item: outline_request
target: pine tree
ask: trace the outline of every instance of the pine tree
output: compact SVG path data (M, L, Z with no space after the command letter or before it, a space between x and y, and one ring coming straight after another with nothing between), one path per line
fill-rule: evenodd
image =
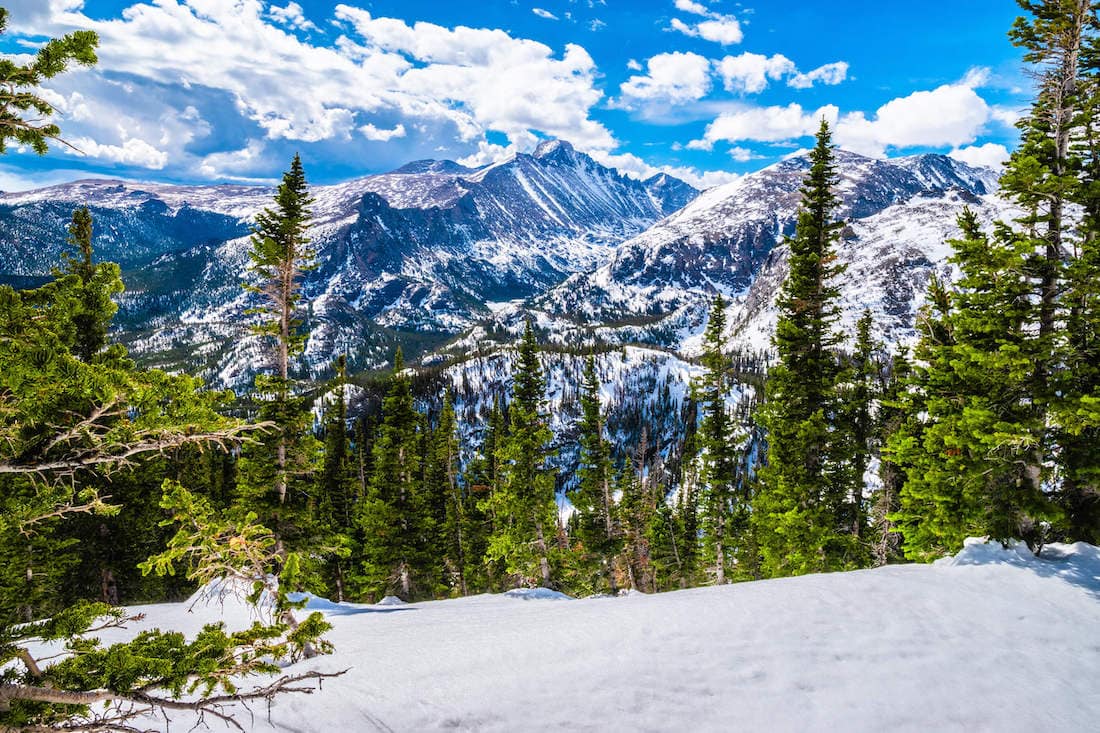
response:
M952 243L963 278L938 307L939 328L950 333L951 343L921 341L912 389L927 403L920 424L903 431L892 441L907 477L898 514L908 556L927 558L956 550L967 535L1026 539L1033 547L1043 544L1048 521L1070 536L1094 536L1097 462L1092 441L1100 422L1089 415L1097 391L1091 342L1095 331L1095 221L1087 212L1095 210L1095 146L1086 142L1094 133L1097 3L1084 0L1041 2L1023 0L1020 4L1032 17L1018 19L1009 35L1035 70L1037 95L1029 114L1018 122L1023 135L1001 178L1001 192L1025 211L1013 224L996 223L991 234L984 233L969 212L960 219L961 237ZM1056 493L1068 520L1062 524L1043 487L1050 483L1061 483ZM1086 211L1083 226L1073 226L1066 213L1075 202ZM937 488L931 482L939 475L945 483Z
M49 141L57 141L67 145L61 137L60 128L51 121L56 112L55 107L40 93L43 82L63 73L73 64L91 66L98 62L95 51L98 44L98 36L94 31L79 30L58 39L51 39L39 48L30 63L18 64L6 58L0 64L0 154L5 154L9 140L29 147L40 155L47 153ZM9 11L0 7L0 36L5 30Z
M64 253L65 267L63 273L75 276L79 281L79 293L77 307L72 319L75 332L73 351L83 362L90 362L106 346L108 326L118 308L112 298L123 290L118 264L112 263L94 263L92 242L93 220L87 206L74 211L69 231L68 243L77 250L77 257Z
M335 376L330 385L330 396L326 398L323 419L324 453L319 487L318 514L319 534L324 534L326 545L334 549L327 559L324 573L331 597L339 602L345 599L349 568L347 556L350 552L354 530L353 511L357 483L348 435L346 357L340 354L334 365Z
M608 446L604 434L604 423L600 402L600 382L593 356L589 355L585 361L581 394L581 419L578 426L580 449L577 487L569 494L576 511L574 518L574 531L569 535L579 541L586 562L582 562L595 578L595 590L617 592L613 562L621 547L620 529L612 496L612 471Z
M895 354L880 390L881 396L874 429L876 441L881 447L881 459L879 469L880 487L872 498L870 514L871 536L871 550L875 565L882 565L902 559L901 536L896 530L894 522L891 518L900 508L899 498L905 475L887 449L887 441L894 433L910 432L922 409L910 412L917 406L909 401L910 396L906 394L911 369L906 351L902 349Z
M273 530L283 550L323 546L323 531L317 524L318 500L313 475L318 471L321 447L311 431L312 419L303 396L297 393L289 376L290 360L304 349L305 338L298 312L301 299L301 275L313 266L306 232L312 217L309 209L312 203L300 158L296 155L276 192L274 208L266 208L256 217L249 255L258 284L245 284L246 289L259 296L260 304L249 312L262 316L253 330L270 344L275 373L256 375L256 390L260 397L259 418L274 423L275 428L261 443L247 447L240 464L240 511L259 510L261 521ZM318 553L307 553L305 557L316 558Z
M557 505L555 499L555 474L548 465L552 436L543 408L545 384L532 325L528 320L521 343L509 413L509 430L507 435L498 437L496 483L484 508L494 517L493 532L489 539L488 556L500 562L514 585L541 585L548 588L554 583L551 554L557 521Z
M1055 424L1053 443L1059 447L1054 457L1062 480L1055 498L1065 517L1057 528L1060 538L1100 543L1100 458L1095 448L1100 440L1100 200L1100 16L1100 3L1079 0L1078 7L1026 8L1036 14L1034 21L1018 20L1014 32L1014 41L1028 50L1027 60L1040 68L1040 101L1045 97L1055 100L1045 116L1038 104L1028 120L1044 119L1054 144L1032 144L1027 151L1048 168L1055 185L1036 186L1036 193L1055 193L1048 206L1047 241L1056 240L1071 255L1060 291L1060 312L1066 323L1055 343L1052 363L1061 367L1052 378L1051 423ZM1057 194L1064 192L1067 200L1081 207L1083 215L1077 228L1056 219ZM1043 142L1042 134L1032 136Z
M292 437L289 422L293 421L295 410L290 409L292 387L289 377L290 359L304 350L305 336L301 330L302 322L298 315L302 274L313 267L313 254L308 248L309 239L305 235L312 217L310 210L312 203L300 158L296 154L290 168L285 174L275 196L275 208L266 208L256 216L249 254L252 263L251 268L259 280L259 285L246 284L246 289L261 296L261 304L252 311L264 317L253 329L258 335L270 337L274 343L275 375L264 375L256 379L258 392L271 395L276 407L272 414L281 429L277 437L275 489L280 504L285 503L287 487L287 442Z
M733 422L726 403L730 382L731 367L728 356L723 352L726 302L719 294L713 301L704 335L702 363L706 371L700 383L695 385L703 414L697 435L698 447L702 450L700 478L703 485L703 535L708 561L713 569L712 576L716 584L724 584L739 551L739 540L747 520L746 496L738 494L738 465Z
M898 530L903 534L907 558L927 559L958 550L966 537L987 535L999 540L1028 535L1037 520L1049 516L1034 460L1038 434L1042 432L1042 416L1035 408L1033 379L1039 341L1033 336L1036 313L1026 263L1033 244L1000 225L992 239L982 232L974 214L967 209L959 218L961 237L951 242L962 276L950 293L934 280L929 297L931 310L924 318L909 389L917 393L909 399L922 407L923 420L900 431L890 440L893 459L907 473L896 518Z
M432 493L437 493L443 498L444 510L441 525L442 532L441 553L446 579L452 590L463 596L469 594L477 562L480 558L473 539L475 518L471 516L472 503L467 489L459 479L459 445L457 433L457 423L452 396L449 392L445 397L437 426L432 436L431 467L428 479L434 488Z
M838 419L838 434L834 444L836 449L833 462L837 469L836 482L846 485L840 519L857 541L863 537L867 523L867 509L864 497L865 475L873 454L877 451L872 421L872 406L877 399L876 388L878 365L874 354L875 346L871 336L872 316L868 309L858 321L854 350L846 359L840 378L840 401Z
M376 600L387 594L397 595L405 600L433 597L439 573L434 571L433 540L436 529L432 520L430 504L424 490L421 419L415 408L409 375L405 371L402 353L397 349L389 390L383 402L381 423L372 446L372 471L368 481L367 495L356 511L356 521L364 543L358 552L361 564L355 581L361 593Z
M843 527L843 511L849 486L836 478L837 405L835 396L839 365L835 351L838 290L835 281L842 270L835 262L834 247L841 224L834 219L838 202L832 190L837 180L828 124L822 121L803 190L795 237L789 238L789 272L778 299L779 315L774 341L779 361L768 371L767 398L758 418L767 431L768 453L766 466L760 472L759 492L754 500L752 519L761 554L761 570L766 577L849 568L857 559L849 527Z

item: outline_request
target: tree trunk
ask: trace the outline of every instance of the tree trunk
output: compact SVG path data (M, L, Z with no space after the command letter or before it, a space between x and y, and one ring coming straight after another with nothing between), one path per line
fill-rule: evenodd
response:
M551 577L548 556L548 550L541 521L536 523L537 548L539 553L539 564L543 587L550 587L550 583Z

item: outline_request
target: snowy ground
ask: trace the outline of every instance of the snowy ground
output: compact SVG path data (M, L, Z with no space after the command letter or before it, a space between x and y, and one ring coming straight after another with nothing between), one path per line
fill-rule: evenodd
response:
M995 545L971 544L958 557L930 566L906 566L751 583L662 594L576 600L517 594L405 605L359 606L312 600L333 622L336 654L312 664L323 670L352 669L314 695L282 697L269 711L241 712L241 722L258 730L311 731L856 731L1088 731L1100 725L1100 549L1084 544L1047 547L1043 560ZM146 624L191 631L219 613L241 620L232 606L197 608L189 615L183 605L145 606ZM171 730L187 731L191 724L174 717Z

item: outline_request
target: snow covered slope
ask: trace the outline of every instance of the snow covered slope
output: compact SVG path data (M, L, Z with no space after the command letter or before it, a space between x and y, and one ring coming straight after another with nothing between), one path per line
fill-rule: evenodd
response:
M956 557L932 566L906 566L706 588L657 595L569 600L548 592L491 596L406 605L364 606L310 601L332 621L336 654L298 667L350 671L313 695L279 698L269 711L239 712L239 720L252 730L305 731L715 731L1088 731L1100 717L1100 549L1085 544L1048 546L1039 559L1022 550L972 542ZM193 634L205 620L227 618L234 626L246 623L247 615L231 607L199 607L192 614L182 605L145 606L143 627L177 628ZM173 729L187 730L191 723L184 714L170 713Z

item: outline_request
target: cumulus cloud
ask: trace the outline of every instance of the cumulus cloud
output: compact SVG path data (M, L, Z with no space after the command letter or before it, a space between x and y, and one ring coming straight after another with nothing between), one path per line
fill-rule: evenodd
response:
M952 158L971 165L998 169L1011 157L1008 149L1003 145L992 143L986 143L979 146L969 146L952 150L948 155Z
M716 68L723 81L725 88L729 91L748 93L757 93L763 91L768 85L770 80L778 80L797 72L794 62L779 53L770 57L749 52L745 52L737 56L727 56L716 63Z
M132 117L146 105L159 108L170 90L186 89L219 94L231 101L210 114L243 116L244 121L224 125L218 130L257 128L267 140L336 145L340 141L381 142L387 137L372 121L382 119L402 124L405 138L423 135L422 150L441 137L474 146L491 130L505 135L510 143L525 144L533 135L568 138L584 149L614 148L618 141L590 112L603 96L595 84L597 67L585 49L572 43L558 49L496 29L453 27L381 17L348 5L335 6L336 40L315 42L298 37L295 32L316 27L295 1L273 5L257 0L164 0L129 5L119 18L97 19L81 14L79 0L16 0L39 18L37 32L60 33L80 26L100 33L100 65L94 70L65 75L66 79L127 79L148 92L122 115ZM123 159L124 140L107 130L70 124L65 129L95 140L107 154ZM154 144L157 149L198 167L201 157L184 155L189 139L172 132L173 145ZM131 137L152 142L161 137L145 129ZM403 137L391 126L388 140Z
M598 151L591 156L604 165L615 168L629 176L642 180L657 174L664 173L683 180L699 189L705 189L737 180L742 176L735 173L719 170L703 170L689 166L653 166L631 153L614 154Z
M827 105L812 112L805 110L796 102L786 106L744 107L721 115L707 126L702 138L688 143L687 148L699 150L711 150L716 142L722 141L731 142L747 141L778 142L799 138L816 133L822 118L832 124L836 122L839 112L835 106Z
M289 2L287 6L283 7L279 7L274 5L269 9L269 14L273 20L282 25L296 30L313 31L319 31L318 26L304 16L302 7L296 2Z
M370 122L358 128L359 132L365 137L370 140L381 141L388 141L392 139L405 137L406 133L406 129L404 125L399 122L393 129L379 128Z
M763 157L746 148L735 146L728 151L731 158L738 162L746 162Z
M848 63L841 61L827 64L805 73L799 71L793 61L780 53L769 56L747 52L735 56L727 56L715 63L716 70L723 80L724 87L729 91L750 94L759 93L768 87L770 82L785 79L788 86L801 89L810 87L815 83L834 85L843 81L847 77Z
M884 156L887 148L960 146L972 143L992 118L991 108L965 80L959 83L943 85L930 91L918 91L904 97L894 99L878 108L872 117L868 118L862 111L847 114L839 120L834 138L839 145L856 152L879 157Z
M743 33L740 23L734 16L713 12L700 3L693 0L675 0L675 7L681 11L706 18L707 19L690 24L685 22L678 18L671 19L668 29L691 37L695 37L725 45L731 45L739 43L743 40Z
M870 156L883 157L889 151L915 147L954 148L960 160L972 159L987 164L1003 153L1003 146L970 147L992 122L1006 124L1010 116L988 104L974 89L988 80L988 72L977 68L968 73L962 80L930 90L921 90L885 103L872 113L853 111L842 114L835 106L829 105L812 112L795 103L784 106L757 107L743 106L722 114L708 125L702 137L687 144L690 149L711 150L717 142L759 141L776 143L797 141L816 132L820 119L825 118L834 128L833 140L841 147ZM717 64L728 88L752 91L789 68L782 57L743 56L727 58ZM822 83L834 83L846 74L847 64L837 62L789 79L790 84L804 75Z
M539 17L546 19L553 20L558 20L558 16L551 12L547 10L540 8L536 7L532 9L532 13Z
M621 97L619 105L629 109L638 101L674 104L701 99L711 90L710 61L699 54L688 52L672 52L655 55L647 61L647 75L633 75L620 86Z
M799 89L809 88L815 83L819 82L826 85L838 85L846 79L849 67L847 62L840 61L823 65L809 72L797 74L788 81L788 86Z
M675 0L674 5L678 10L692 14L705 16L709 14L708 9L702 4L693 0Z
M120 145L107 145L101 144L90 138L78 137L70 141L73 146L82 153L92 157L112 162L137 166L154 170L162 170L168 162L169 158L167 153L156 148L144 140L133 138L128 139ZM71 153L77 152L66 148Z

